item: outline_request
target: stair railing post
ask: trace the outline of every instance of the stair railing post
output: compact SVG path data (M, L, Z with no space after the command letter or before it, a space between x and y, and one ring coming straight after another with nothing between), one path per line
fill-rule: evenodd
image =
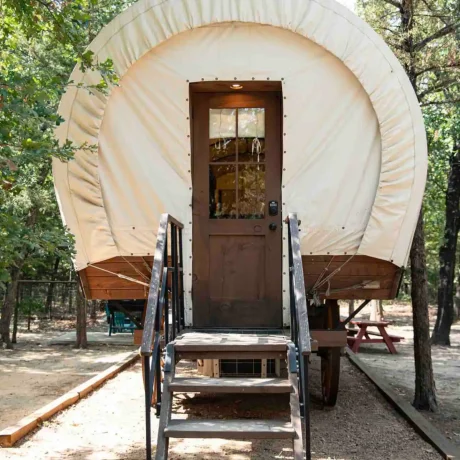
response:
M144 356L144 378L145 400L145 416L146 438L146 460L152 460L151 432L151 402L152 398L150 388L150 362L149 356Z
M301 369L301 379L300 377L302 390L301 389L303 404L303 413L306 445L305 446L306 456L306 460L311 460L311 441L310 418L310 414L309 391L308 385L309 377L309 355L300 356L299 362Z
M173 269L172 278L172 287L173 309L175 316L175 321L173 322L176 332L180 332L180 324L181 320L180 315L179 302L178 293L179 295L178 285L179 281L178 260L178 253L177 248L178 244L177 233L177 226L171 223L171 231L172 253L172 265Z
M156 396L156 414L157 418L160 415L161 409L162 392L161 383L161 356L159 352L157 352L156 355L155 363L152 363L152 366L155 366L155 374Z
M185 314L184 291L184 281L183 283L184 278L183 243L183 232L182 228L179 228L179 266L180 270L179 274L180 282L179 296L180 302L180 309L181 327L184 328L185 326Z
M164 325L164 334L165 346L169 343L170 333L169 313L168 302L168 289L167 285L168 275L168 268L164 266L163 272L163 276L166 280L166 286L163 293L163 297L162 301L163 303Z

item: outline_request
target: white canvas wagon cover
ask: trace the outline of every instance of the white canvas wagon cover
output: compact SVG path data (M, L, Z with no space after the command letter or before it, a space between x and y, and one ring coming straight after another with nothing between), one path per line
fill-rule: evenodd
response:
M189 83L205 81L281 81L283 96L282 214L297 212L302 222L301 243L302 254L360 254L392 262L400 267L406 264L424 190L427 158L424 126L417 100L403 69L381 38L365 23L344 7L332 0L140 0L105 27L89 47L100 62L110 57L120 78L120 85L112 88L109 95L91 93L77 84L96 85L102 77L96 72L82 73L77 66L70 79L74 82L63 98L59 111L66 121L58 130L59 139L99 146L97 152L80 151L68 164L55 159L53 167L56 191L64 221L76 238L76 269L81 270L89 264L120 256L153 254L160 213L168 212L185 224L185 252L187 265L191 252L192 194L189 104Z

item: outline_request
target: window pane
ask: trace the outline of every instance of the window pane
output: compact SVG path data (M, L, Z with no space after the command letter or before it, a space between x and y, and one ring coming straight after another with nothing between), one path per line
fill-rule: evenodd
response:
M265 159L265 109L261 108L240 108L238 111L238 160L244 162L263 162Z
M210 165L209 170L209 199L210 219L236 219L236 172L235 165Z
M238 196L239 218L246 219L259 219L264 218L265 210L265 165L240 165L238 171Z
M209 118L210 127L209 128L210 162L226 162L235 161L236 157L236 147L235 143L236 135L236 109L210 109Z

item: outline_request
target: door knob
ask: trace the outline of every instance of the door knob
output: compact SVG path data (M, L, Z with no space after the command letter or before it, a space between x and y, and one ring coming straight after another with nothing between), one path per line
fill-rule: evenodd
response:
M269 224L269 228L271 231L275 231L277 228L277 224L273 223L271 223Z

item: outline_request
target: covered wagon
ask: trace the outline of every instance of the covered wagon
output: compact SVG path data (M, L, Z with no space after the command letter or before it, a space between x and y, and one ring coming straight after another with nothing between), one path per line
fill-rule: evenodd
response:
M75 264L87 298L148 305L144 311L143 354L153 373L160 346L183 329L212 333L216 344L223 333L279 334L290 327L303 379L308 367L304 357L313 349L323 357L324 402L335 402L334 368L343 339L337 299L394 299L408 256L422 200L427 166L425 131L417 99L401 65L382 39L370 27L343 6L331 0L140 0L105 27L89 47L100 62L110 58L121 80L106 95L84 88L99 83L101 74L76 68L70 78L74 83L64 96L59 111L66 122L59 127L59 140L97 146L97 152L81 149L70 162L53 161L55 185L63 220L75 236L76 250ZM195 344L195 352L181 350L184 356L212 358L213 349L204 350ZM218 359L231 351L219 351Z

